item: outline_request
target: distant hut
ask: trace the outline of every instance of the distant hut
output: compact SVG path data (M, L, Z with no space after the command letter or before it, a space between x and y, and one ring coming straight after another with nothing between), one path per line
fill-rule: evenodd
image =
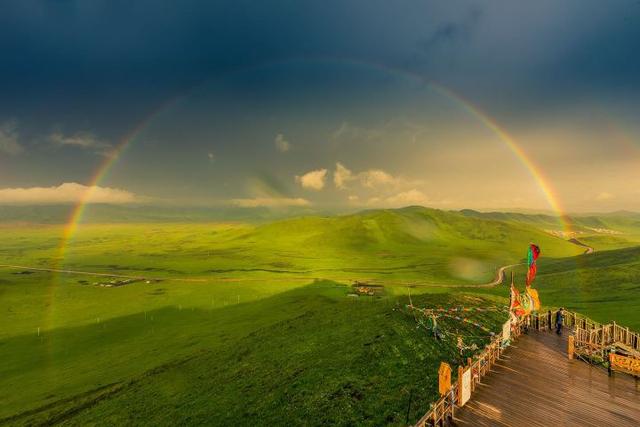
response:
M354 281L352 287L355 293L359 295L368 296L372 296L381 295L384 291L384 286L365 282L358 281Z

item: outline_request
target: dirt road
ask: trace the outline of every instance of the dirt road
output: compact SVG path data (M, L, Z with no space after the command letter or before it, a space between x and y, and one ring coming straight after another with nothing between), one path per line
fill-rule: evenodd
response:
M594 248L587 245L580 241L575 238L573 238L568 240L569 242L581 247L585 248L585 250L584 254L591 254L595 252L595 250Z
M17 265L5 264L0 264L0 268L4 268L28 271L37 271L54 273L69 274L85 275L99 277L128 279L139 280L163 280L161 281L169 280L176 281L199 282L206 282L206 279L188 278L179 278L173 277L169 278L163 277L149 277L119 274L94 272L65 269L48 268L34 267Z

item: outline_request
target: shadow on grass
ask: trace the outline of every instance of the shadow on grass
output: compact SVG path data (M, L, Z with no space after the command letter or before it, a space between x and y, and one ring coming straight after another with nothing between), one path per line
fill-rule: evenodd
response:
M413 318L403 313L394 297L376 298L346 298L347 288L334 282L322 281L253 302L209 310L169 307L78 327L53 330L39 337L35 335L15 337L0 342L0 355L6 362L0 369L3 390L2 423L15 424L162 424L179 419L190 424L227 424L280 423L285 419L294 424L402 424L420 417L436 393L438 363L456 358L454 340L437 341L429 334L417 329ZM438 305L457 303L459 297L447 295L418 295L416 303Z

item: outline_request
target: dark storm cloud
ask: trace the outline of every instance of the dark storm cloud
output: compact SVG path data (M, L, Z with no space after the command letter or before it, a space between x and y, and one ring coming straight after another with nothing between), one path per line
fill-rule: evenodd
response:
M432 34L424 41L419 43L427 57L432 53L432 50L442 46L446 48L449 44L462 41L467 41L472 34L474 28L481 18L483 9L477 6L472 6L468 12L468 16L463 16L459 22L453 21L448 21L438 24Z
M80 1L4 1L0 18L0 44L3 54L0 84L3 96L2 114L63 121L83 120L105 128L125 125L128 117L201 80L236 67L294 57L332 56L357 58L409 69L462 87L489 104L501 89L517 90L517 96L538 98L541 91L562 97L562 90L632 88L640 81L637 50L640 38L640 5L633 1L493 2L346 1L310 2L280 1L257 2L241 1Z
M562 116L563 112L595 104L624 117L637 117L640 82L640 4L637 0L542 0L533 2L493 1L344 0L312 1L185 0L181 1L139 0L49 1L17 0L0 3L0 126L12 130L4 145L12 150L11 164L3 164L3 184L44 184L74 180L81 182L103 161L80 144L59 144L51 141L79 141L77 136L88 135L105 146L114 144L165 101L224 78L228 85L217 92L225 123L213 123L210 95L197 110L198 98L190 99L189 115L159 123L145 135L154 159L144 158L147 165L180 158L181 169L158 168L148 180L171 176L177 187L180 179L191 180L194 187L213 170L206 153L215 152L215 167L243 177L237 165L224 162L239 147L269 160L278 154L272 142L280 132L293 139L296 149L280 161L288 163L277 180L305 172L293 159L304 164L305 149L323 145L322 134L346 121L345 115L363 127L373 123L358 123L358 112L370 122L387 120L387 110L407 103L382 90L397 91L398 85L384 85L388 76L368 71L360 75L334 73L345 69L320 65L307 69L260 66L294 59L341 58L405 70L442 83L480 106L510 129L525 122L536 127L542 115ZM117 175L133 187L145 172L139 168L127 170L124 158ZM323 116L309 118L302 106L317 105L316 98L324 103ZM196 172L188 167L201 161L206 169ZM269 121L269 113L282 118L280 124ZM235 97L242 98L235 114ZM225 188L232 197L235 190L231 185ZM310 163L305 168L325 167Z

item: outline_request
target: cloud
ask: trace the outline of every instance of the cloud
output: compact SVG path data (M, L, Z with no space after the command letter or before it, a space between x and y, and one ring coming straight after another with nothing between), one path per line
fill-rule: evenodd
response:
M10 155L18 154L22 152L23 148L18 142L17 122L14 120L9 120L0 125L0 151Z
M398 180L390 174L382 170L378 169L373 169L360 173L359 176L361 181L364 186L370 188L377 188L381 186L388 185L392 185L398 182Z
M78 132L72 135L65 135L60 132L53 132L50 136L50 140L54 143L61 146L73 146L86 149L93 148L103 149L112 146L105 141L98 138L95 134L88 132Z
M84 199L84 203L107 203L116 204L140 202L143 199L131 192L125 190L106 187L92 186L87 186L76 183L64 183L58 186L46 187L12 188L8 188L0 189L0 204L40 204L75 203Z
M355 178L350 170L340 163L336 163L336 168L333 174L333 180L336 188L341 189L345 189L347 183Z
M254 198L234 199L230 200L230 203L235 206L247 208L266 207L301 207L308 206L311 204L308 200L301 198L283 198L277 197L273 198L265 197Z
M369 142L379 140L384 137L385 133L383 130L374 128L367 128L353 125L348 122L342 122L340 126L336 130L332 132L329 138L333 143L354 142Z
M370 206L392 207L395 208L417 205L426 205L432 203L424 193L416 189L412 189L387 197L372 197L367 200L366 204ZM446 202L442 202L441 204L446 204Z
M283 152L287 152L291 149L291 145L289 141L285 139L284 135L280 133L276 135L274 142L276 147L278 151Z
M472 6L464 18L457 22L449 21L443 22L439 24L428 38L419 44L425 53L430 54L434 49L443 45L450 45L458 41L464 40L468 40L483 14L483 10L476 6Z
M319 169L308 172L301 176L296 176L295 180L304 188L313 190L318 191L323 189L325 185L325 180L327 175L328 169Z
M348 122L342 122L339 127L329 134L329 141L336 145L348 144L352 146L365 145L367 149L371 148L371 144L386 144L390 142L398 143L402 142L415 144L420 136L433 131L423 123L417 123L404 118L392 118L373 126L365 127L354 125Z
M401 188L420 184L423 182L416 180L409 180L402 177L396 177L389 173L381 169L371 169L355 174L339 161L333 174L333 180L337 189L346 189L349 182L355 181L359 181L362 186L371 189L376 189L394 187Z
M594 198L598 201L607 201L612 199L616 197L612 194L607 192L601 192Z
M388 197L384 200L384 204L394 207L402 207L412 205L425 205L429 203L429 199L425 194L420 191L416 189L412 189L407 191L399 193L396 195Z
M351 182L360 183L360 194L350 194L347 199L350 204L361 204L367 206L401 207L411 205L424 205L434 203L424 193L414 186L421 186L425 182L418 180L414 180L399 176L395 176L381 169L371 169L355 174L341 163L337 162L333 176L335 187L342 190L347 189L347 183ZM449 204L443 201L439 204Z

